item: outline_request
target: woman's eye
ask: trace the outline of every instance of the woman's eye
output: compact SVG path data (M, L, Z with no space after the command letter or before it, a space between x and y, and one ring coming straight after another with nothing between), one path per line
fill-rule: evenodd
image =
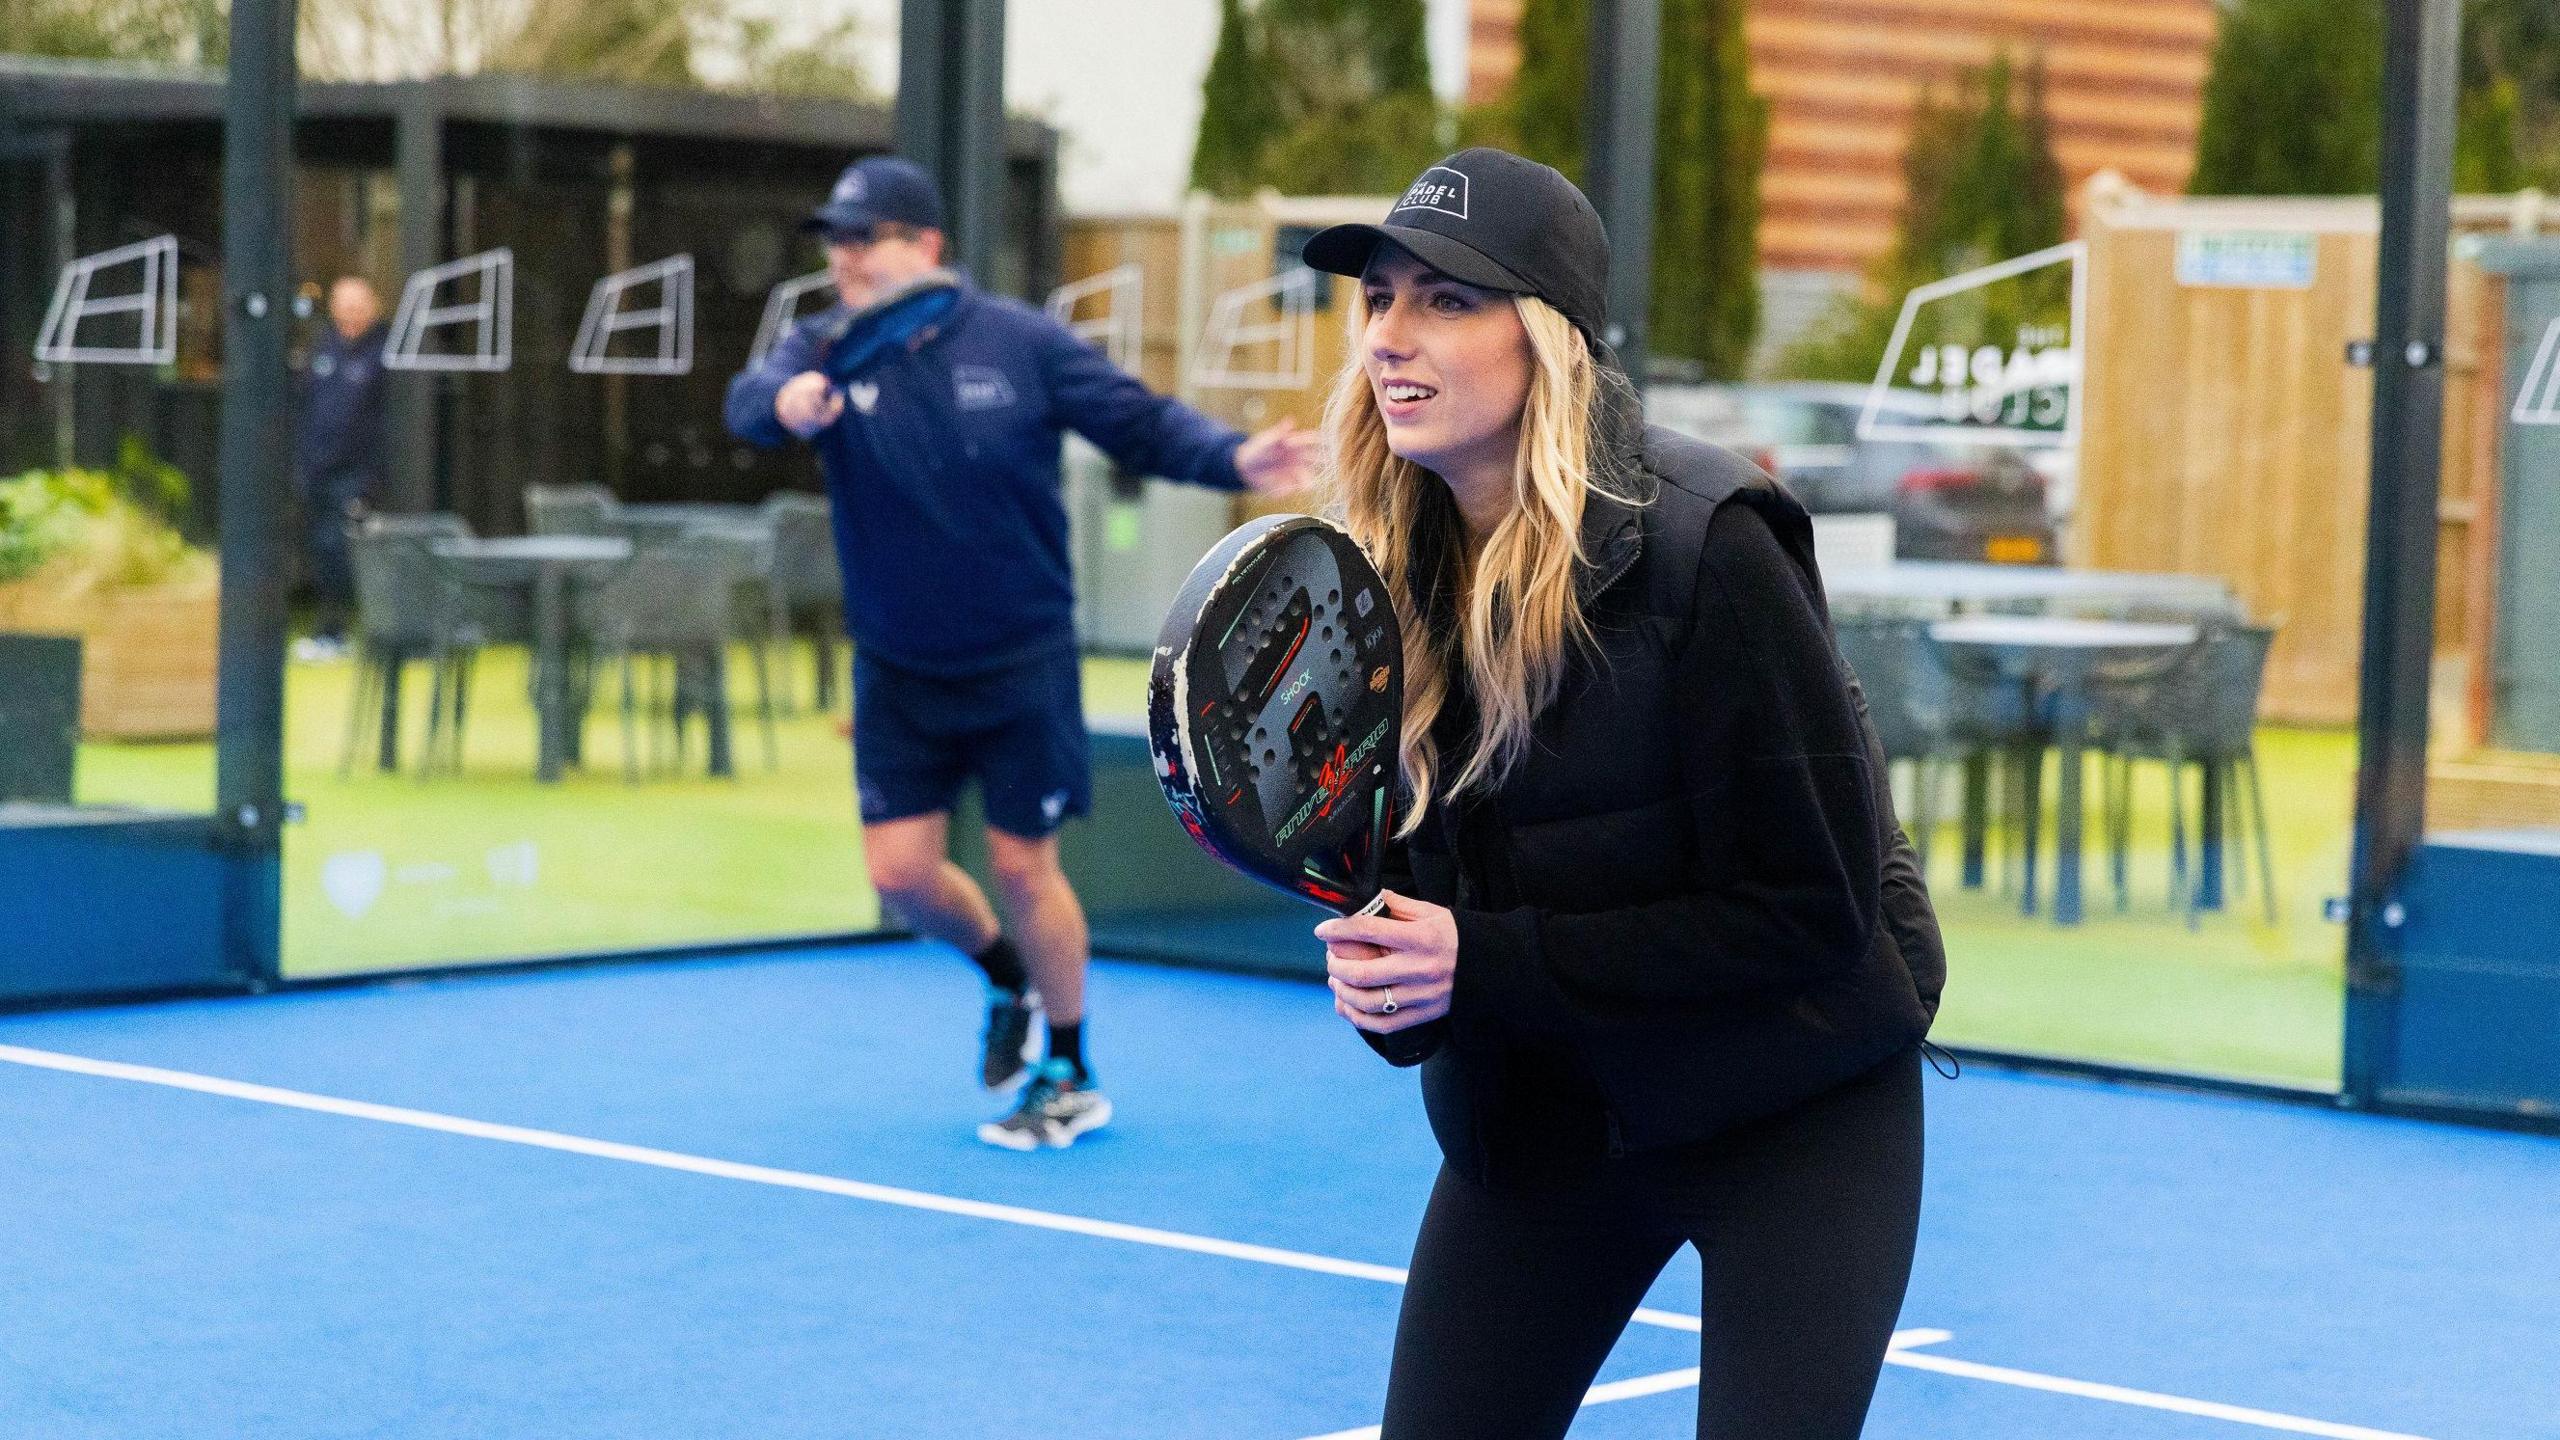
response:
M1381 291L1370 291L1365 299L1369 308L1373 313L1384 312L1392 307L1392 293Z
M1449 314L1462 313L1467 307L1466 301L1459 296L1443 293L1432 300L1432 308L1440 313Z

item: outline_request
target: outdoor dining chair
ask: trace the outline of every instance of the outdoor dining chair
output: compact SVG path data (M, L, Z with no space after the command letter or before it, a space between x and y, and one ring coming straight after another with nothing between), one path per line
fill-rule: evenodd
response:
M2175 664L2152 677L2101 687L2094 726L2112 772L2107 790L2113 877L2120 910L2127 903L2126 854L2130 840L2134 765L2149 760L2165 766L2170 804L2173 900L2183 908L2191 927L2198 922L2204 893L2199 867L2190 867L2184 801L2186 768L2195 766L2204 781L2227 794L2230 831L2238 836L2243 799L2250 814L2247 838L2255 841L2262 903L2268 924L2277 924L2279 913L2263 789L2254 744L2267 660L2277 629L2274 625L2229 624L2209 627ZM2245 874L2246 844L2238 864L2229 868L2236 881Z
M837 641L841 635L843 591L828 503L824 497L787 491L774 493L762 506L770 526L771 554L766 579L766 614L769 640L780 649L787 666L792 641L805 627L815 653L815 704L820 711L832 708L837 689ZM791 708L793 689L786 678L781 687L781 704L786 711Z
M1991 772L1983 794L1968 799L1982 807L1985 830L2002 829L2004 853L2033 853L2022 831L2036 823L2033 803L2039 793L2032 777L2049 738L2030 699L1992 678L1965 673L1929 636L1929 620L1881 611L1843 615L1834 622L1840 652L1865 694L1870 717L1890 764L1909 761L1913 795L1911 839L1925 875L1936 825L1936 805L1946 764L1980 760ZM1990 826L1993 815L2005 815L2005 827Z
M350 701L339 770L342 779L352 774L369 711L379 710L380 769L397 768L400 680L408 665L422 660L430 664L432 692L426 739L418 762L421 776L435 768L446 743L458 754L462 713L450 703L461 681L463 664L483 640L468 619L463 599L431 552L435 540L469 537L471 528L459 516L447 514L377 515L348 527L349 553L356 594L354 634L356 687ZM449 712L452 737L446 740Z
M724 676L726 648L735 637L736 598L748 565L735 538L718 532L697 532L635 554L617 573L582 598L582 625L599 665L618 668L625 777L636 784L642 774L638 730L643 709L647 710L651 770L679 768L684 758L683 720L688 709L700 708L711 724L726 725L728 705ZM751 645L767 768L778 766L771 678L762 647ZM671 762L659 741L664 734L672 744Z

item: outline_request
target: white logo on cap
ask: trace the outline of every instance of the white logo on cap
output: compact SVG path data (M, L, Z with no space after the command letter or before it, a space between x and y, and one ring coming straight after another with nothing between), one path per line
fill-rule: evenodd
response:
M857 202L862 199L865 191L865 178L859 173L845 175L836 187L832 199L838 202Z
M1390 217L1406 209L1428 209L1462 220L1468 219L1468 178L1465 174L1446 167L1434 166L1424 171L1390 213Z

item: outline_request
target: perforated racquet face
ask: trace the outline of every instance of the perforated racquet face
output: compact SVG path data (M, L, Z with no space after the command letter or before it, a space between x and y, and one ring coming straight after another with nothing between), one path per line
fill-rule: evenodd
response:
M1345 531L1309 516L1268 517L1240 528L1203 560L1178 598L1156 651L1150 687L1150 731L1158 777L1185 828L1211 853L1240 871L1329 909L1356 910L1375 895L1384 838L1391 829L1401 713L1401 640L1383 583Z

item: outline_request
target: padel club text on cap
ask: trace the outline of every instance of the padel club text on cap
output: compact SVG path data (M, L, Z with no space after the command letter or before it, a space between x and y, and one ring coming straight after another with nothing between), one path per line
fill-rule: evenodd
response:
M1465 283L1508 293L1534 295L1555 307L1588 336L1600 337L1605 322L1610 245L1598 212L1575 185L1555 169L1496 148L1478 147L1458 152L1423 170L1379 224L1337 224L1313 235L1303 248L1303 263L1320 271L1356 277L1363 273L1381 241L1393 242L1435 270Z

